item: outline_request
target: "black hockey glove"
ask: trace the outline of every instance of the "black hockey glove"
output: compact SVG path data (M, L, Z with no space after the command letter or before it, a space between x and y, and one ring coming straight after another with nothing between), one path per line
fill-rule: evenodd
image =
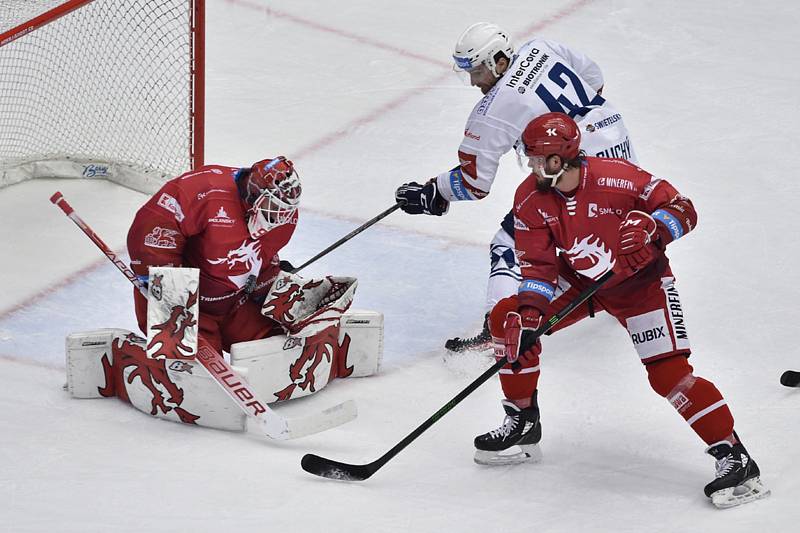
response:
M292 264L292 263L287 260L280 260L279 263L279 267L281 271L286 272L292 273L293 272L295 267Z
M408 214L425 214L439 216L446 214L449 208L449 202L440 195L434 178L423 185L415 182L406 183L398 188L395 194L397 202L401 204L401 209Z

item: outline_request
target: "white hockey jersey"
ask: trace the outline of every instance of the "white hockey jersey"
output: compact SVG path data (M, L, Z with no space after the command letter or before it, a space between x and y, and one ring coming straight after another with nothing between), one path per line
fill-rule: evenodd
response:
M548 112L563 112L574 118L582 130L581 148L590 156L623 158L637 163L622 117L598 91L604 86L603 75L598 65L588 57L554 41L536 38L521 46L508 69L489 92L475 105L468 119L458 154L460 165L437 176L437 185L441 194L449 201L476 200L488 195L497 172L500 157L514 147L528 123L533 119Z

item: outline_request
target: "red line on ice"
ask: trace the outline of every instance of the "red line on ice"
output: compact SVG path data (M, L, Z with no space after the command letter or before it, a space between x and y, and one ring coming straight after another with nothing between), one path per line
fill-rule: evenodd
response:
M252 0L224 0L230 4L257 11L320 31L332 34L383 50L389 51L410 59L414 59L446 69L445 73L440 74L428 80L419 86L404 92L394 99L365 113L332 132L328 133L304 146L293 151L293 157L297 159L341 141L357 128L373 122L390 112L400 107L414 97L452 75L451 63L433 59L371 38L333 27L283 11L278 10ZM576 0L548 17L541 19L518 31L516 34L525 38L597 1L598 0Z
M17 312L28 307L60 290L62 288L72 283L76 280L105 265L108 260L104 257L77 271L71 274L43 289L19 303L7 309L0 311L0 322Z

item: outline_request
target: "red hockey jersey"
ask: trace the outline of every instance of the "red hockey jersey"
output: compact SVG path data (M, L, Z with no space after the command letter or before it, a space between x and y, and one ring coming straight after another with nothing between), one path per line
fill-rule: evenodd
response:
M218 166L205 166L197 170L184 174L167 182L137 213L128 234L128 249L133 270L137 275L147 276L149 266L182 266L198 268L200 272L200 309L202 314L220 317L228 313L242 296L254 298L263 297L279 270L278 251L288 243L297 224L297 216L289 223L272 230L257 240L250 237L245 216L247 207L240 198L234 178L237 168ZM141 326L147 319L136 312Z
M659 179L625 160L588 157L582 166L578 188L569 198L555 188L548 192L536 191L536 177L532 174L518 187L514 203L516 252L519 259L523 279L519 291L519 305L531 305L545 312L549 301L554 298L558 274L557 249L573 271L594 281L615 266L620 224L632 209L649 213L657 222L658 236L651 245L656 249L652 261L667 264L663 251L666 244L686 234L695 227L697 218L696 212L690 200L682 195L666 180ZM634 272L618 272L605 288L616 287L632 276Z

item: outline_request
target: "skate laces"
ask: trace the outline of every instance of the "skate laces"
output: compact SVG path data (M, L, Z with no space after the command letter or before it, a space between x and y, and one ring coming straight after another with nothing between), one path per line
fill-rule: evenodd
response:
M732 452L727 455L716 462L716 470L715 477L718 479L728 475L738 464L743 466L747 463L743 456L738 460L734 458L734 454Z
M490 438L496 438L501 436L504 438L509 436L511 432L515 429L518 424L519 420L519 416L505 416L504 422L502 426L496 429L489 432Z

